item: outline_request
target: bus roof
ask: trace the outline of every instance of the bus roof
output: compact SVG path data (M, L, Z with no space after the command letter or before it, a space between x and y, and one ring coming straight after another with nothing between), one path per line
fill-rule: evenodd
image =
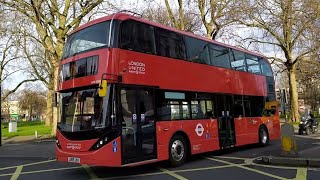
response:
M241 51L250 54L266 59L267 59L264 55L257 53L249 51L245 49L230 45L213 40L206 38L205 37L188 32L182 31L175 28L163 25L159 23L147 20L143 18L135 17L135 16L124 13L116 13L118 14L114 14L100 18L97 19L89 22L77 28L73 31L70 34L74 33L90 26L106 21L111 20L114 16L114 19L124 21L122 20L127 20L131 19L137 21L147 24L157 27L172 31L177 33L189 36L194 38L203 40L209 42L226 47L227 47Z

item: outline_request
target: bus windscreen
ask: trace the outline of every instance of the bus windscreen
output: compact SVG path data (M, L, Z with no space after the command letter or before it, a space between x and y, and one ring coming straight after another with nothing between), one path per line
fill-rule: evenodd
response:
M110 21L106 21L98 24L93 25L74 33L68 38L64 48L64 51L62 59L63 59L76 55L76 54L99 48L107 46L109 37Z
M97 128L104 128L110 126L111 124L109 116L107 116L107 113L109 101L108 95L104 97L99 97L98 92L97 94L97 89L88 89L86 90L76 91L64 93L60 93L60 100L62 103L60 110L61 114L61 121L59 124L61 130L63 131L72 132L93 130Z

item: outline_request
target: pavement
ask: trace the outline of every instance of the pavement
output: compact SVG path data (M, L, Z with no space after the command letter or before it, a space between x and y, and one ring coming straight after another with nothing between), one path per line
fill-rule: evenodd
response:
M44 135L42 136L38 136L37 138L34 136L21 136L7 137L3 137L2 140L2 144L12 144L19 143L34 142L51 141L55 141L55 138L48 135Z
M292 155L284 155L280 152L266 156L262 156L256 159L255 160L256 163L262 164L266 164L284 166L308 167L320 167L320 132L314 133L316 134L306 135L298 135L298 133L299 125L293 125L293 126L295 130L295 134L294 138L297 142L297 150L296 154ZM317 145L319 146L311 147L310 147L305 143L312 139L316 141L311 143ZM285 121L281 121L281 126L284 122Z

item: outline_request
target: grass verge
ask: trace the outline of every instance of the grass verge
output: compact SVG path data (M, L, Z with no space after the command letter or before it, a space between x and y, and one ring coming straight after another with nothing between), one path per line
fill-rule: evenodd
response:
M11 132L9 133L8 129L9 123L3 123L2 126L2 137L7 137L22 136L26 136L35 135L35 131L39 132L38 133L38 136L41 136L46 135L51 133L51 127L49 127L45 126L44 122L38 121L34 121L30 122L17 122L17 132Z

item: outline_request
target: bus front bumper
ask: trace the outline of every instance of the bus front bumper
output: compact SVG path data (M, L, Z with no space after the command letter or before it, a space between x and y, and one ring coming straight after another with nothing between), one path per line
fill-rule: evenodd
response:
M114 147L113 143L111 142L97 150L80 152L75 151L65 150L62 149L56 145L56 157L57 161L64 162L68 162L82 164L98 166L117 167L121 167L121 146ZM119 137L118 142L120 142L120 138Z

